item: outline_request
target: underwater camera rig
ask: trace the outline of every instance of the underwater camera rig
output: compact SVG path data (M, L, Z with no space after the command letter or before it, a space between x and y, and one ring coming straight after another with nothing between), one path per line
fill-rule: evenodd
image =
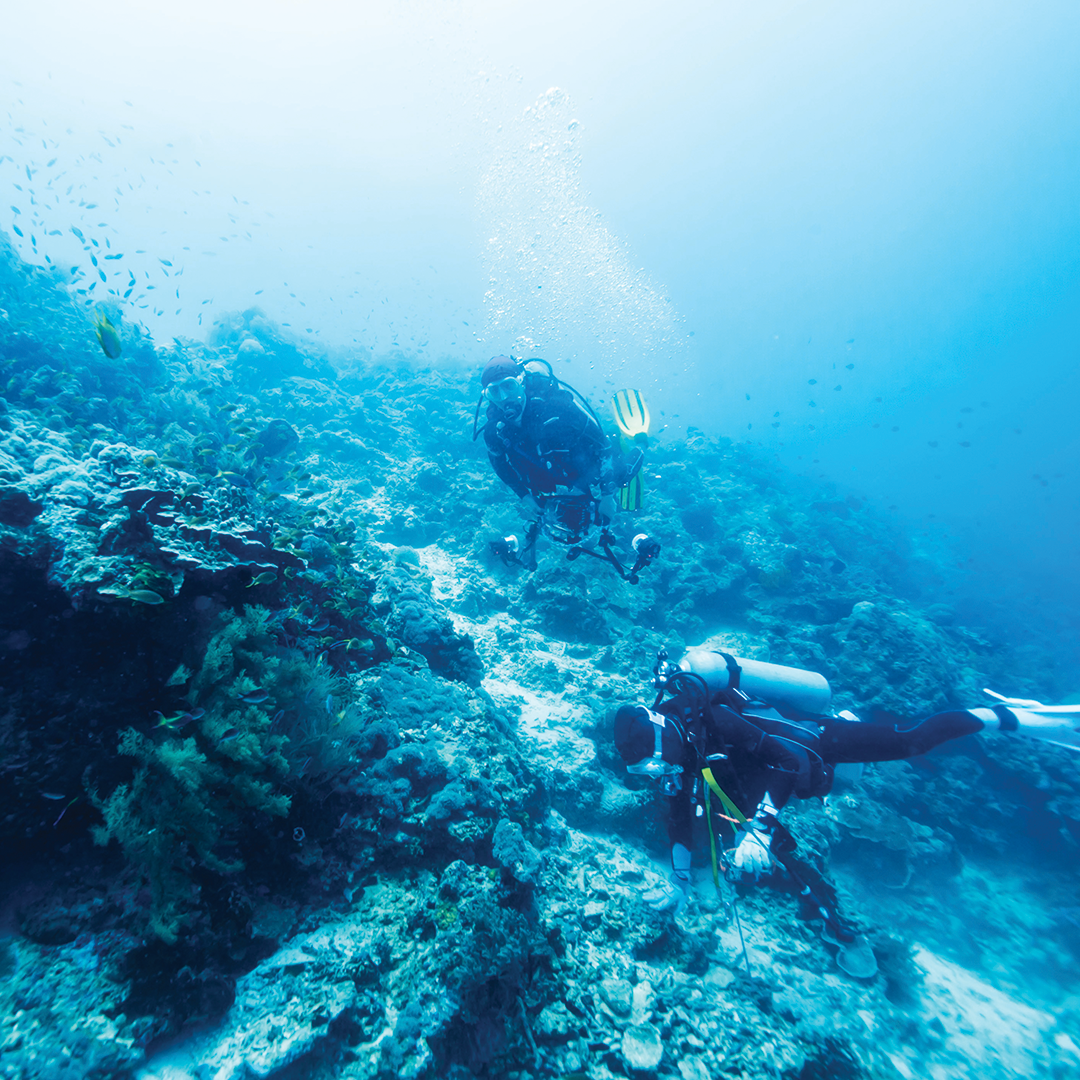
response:
M513 534L488 543L491 553L501 559L506 566L517 565L530 570L536 570L535 543L541 531L554 542L568 547L567 560L573 562L583 554L605 561L625 580L632 584L638 583L640 571L649 566L660 553L660 543L642 532L631 541L636 558L632 564L625 564L614 551L615 537L601 520L597 501L589 496L544 496L542 516L530 523L523 541ZM594 526L600 528L598 543L603 553L583 545Z
M573 561L582 555L588 555L608 562L622 578L631 584L638 584L640 571L649 566L661 551L659 542L643 533L637 535L631 543L636 556L634 563L627 567L612 550L616 539L608 529L603 528L599 538L599 544L603 549L603 554L591 549L577 546L570 549L567 553L567 561Z
M506 566L517 565L531 571L536 569L535 543L540 530L540 520L535 520L529 526L523 542L514 534L489 542L491 554L501 559Z

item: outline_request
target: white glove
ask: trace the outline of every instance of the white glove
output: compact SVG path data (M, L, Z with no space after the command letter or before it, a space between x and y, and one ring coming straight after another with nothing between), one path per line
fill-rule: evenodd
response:
M736 869L745 874L752 874L755 878L769 871L772 860L770 852L771 834L751 823L745 830L734 852L733 863Z
M771 826L775 821L778 810L767 792L758 807L753 820L746 824L744 833L735 850L733 861L734 867L742 873L751 874L756 878L770 869L772 862L770 851L771 841Z
M642 895L642 899L654 910L658 912L670 911L676 915L680 914L688 902L689 896L689 880L673 872L670 876L668 881L663 882L658 886Z
M617 510L617 503L614 495L606 495L599 500L598 509L602 525L606 525L611 522L615 515Z
M542 508L536 498L529 493L520 499L518 506L518 512L523 520L532 520L540 516L542 512Z
M683 844L674 844L672 850L672 860L673 870L667 881L642 895L642 899L652 908L658 912L671 911L676 915L680 914L689 900L691 855L689 851Z

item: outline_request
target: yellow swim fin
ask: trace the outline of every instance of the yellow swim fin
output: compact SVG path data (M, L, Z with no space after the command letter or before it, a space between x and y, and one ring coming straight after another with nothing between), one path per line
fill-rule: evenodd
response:
M613 411L620 433L620 443L624 458L636 456L638 463L636 470L619 491L619 505L623 510L634 511L641 509L643 501L643 482L640 463L642 452L647 445L650 422L649 410L640 392L634 388L617 391L613 398Z
M615 419L620 431L625 438L633 443L641 444L647 440L650 423L649 411L640 392L633 389L625 389L616 392L613 398L613 408Z
M643 500L643 484L640 469L628 482L621 487L618 494L619 504L622 510L635 511L641 508Z

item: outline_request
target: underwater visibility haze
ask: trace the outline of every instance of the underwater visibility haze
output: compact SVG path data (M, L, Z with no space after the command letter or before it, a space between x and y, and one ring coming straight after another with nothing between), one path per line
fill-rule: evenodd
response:
M5 11L0 58L0 812L4 865L0 934L0 1075L23 1078L532 1077L1080 1077L1078 846L1080 842L1080 468L1080 256L1080 10L1068 3L530 3L485 1L43 3Z

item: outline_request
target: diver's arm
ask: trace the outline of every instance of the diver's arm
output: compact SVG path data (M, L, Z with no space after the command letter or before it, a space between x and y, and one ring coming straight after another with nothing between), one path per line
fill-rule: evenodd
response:
M692 842L693 814L693 802L691 792L684 787L669 798L668 817L668 832L669 840L673 847L680 844L689 848Z
M492 449L490 444L488 448L490 462L497 476L520 498L530 494L529 488L520 475L510 463L505 453Z
M643 894L643 900L657 911L673 911L676 915L682 910L689 898L690 890L692 823L692 799L689 791L681 790L669 799L668 831L671 842L671 872L667 882Z

